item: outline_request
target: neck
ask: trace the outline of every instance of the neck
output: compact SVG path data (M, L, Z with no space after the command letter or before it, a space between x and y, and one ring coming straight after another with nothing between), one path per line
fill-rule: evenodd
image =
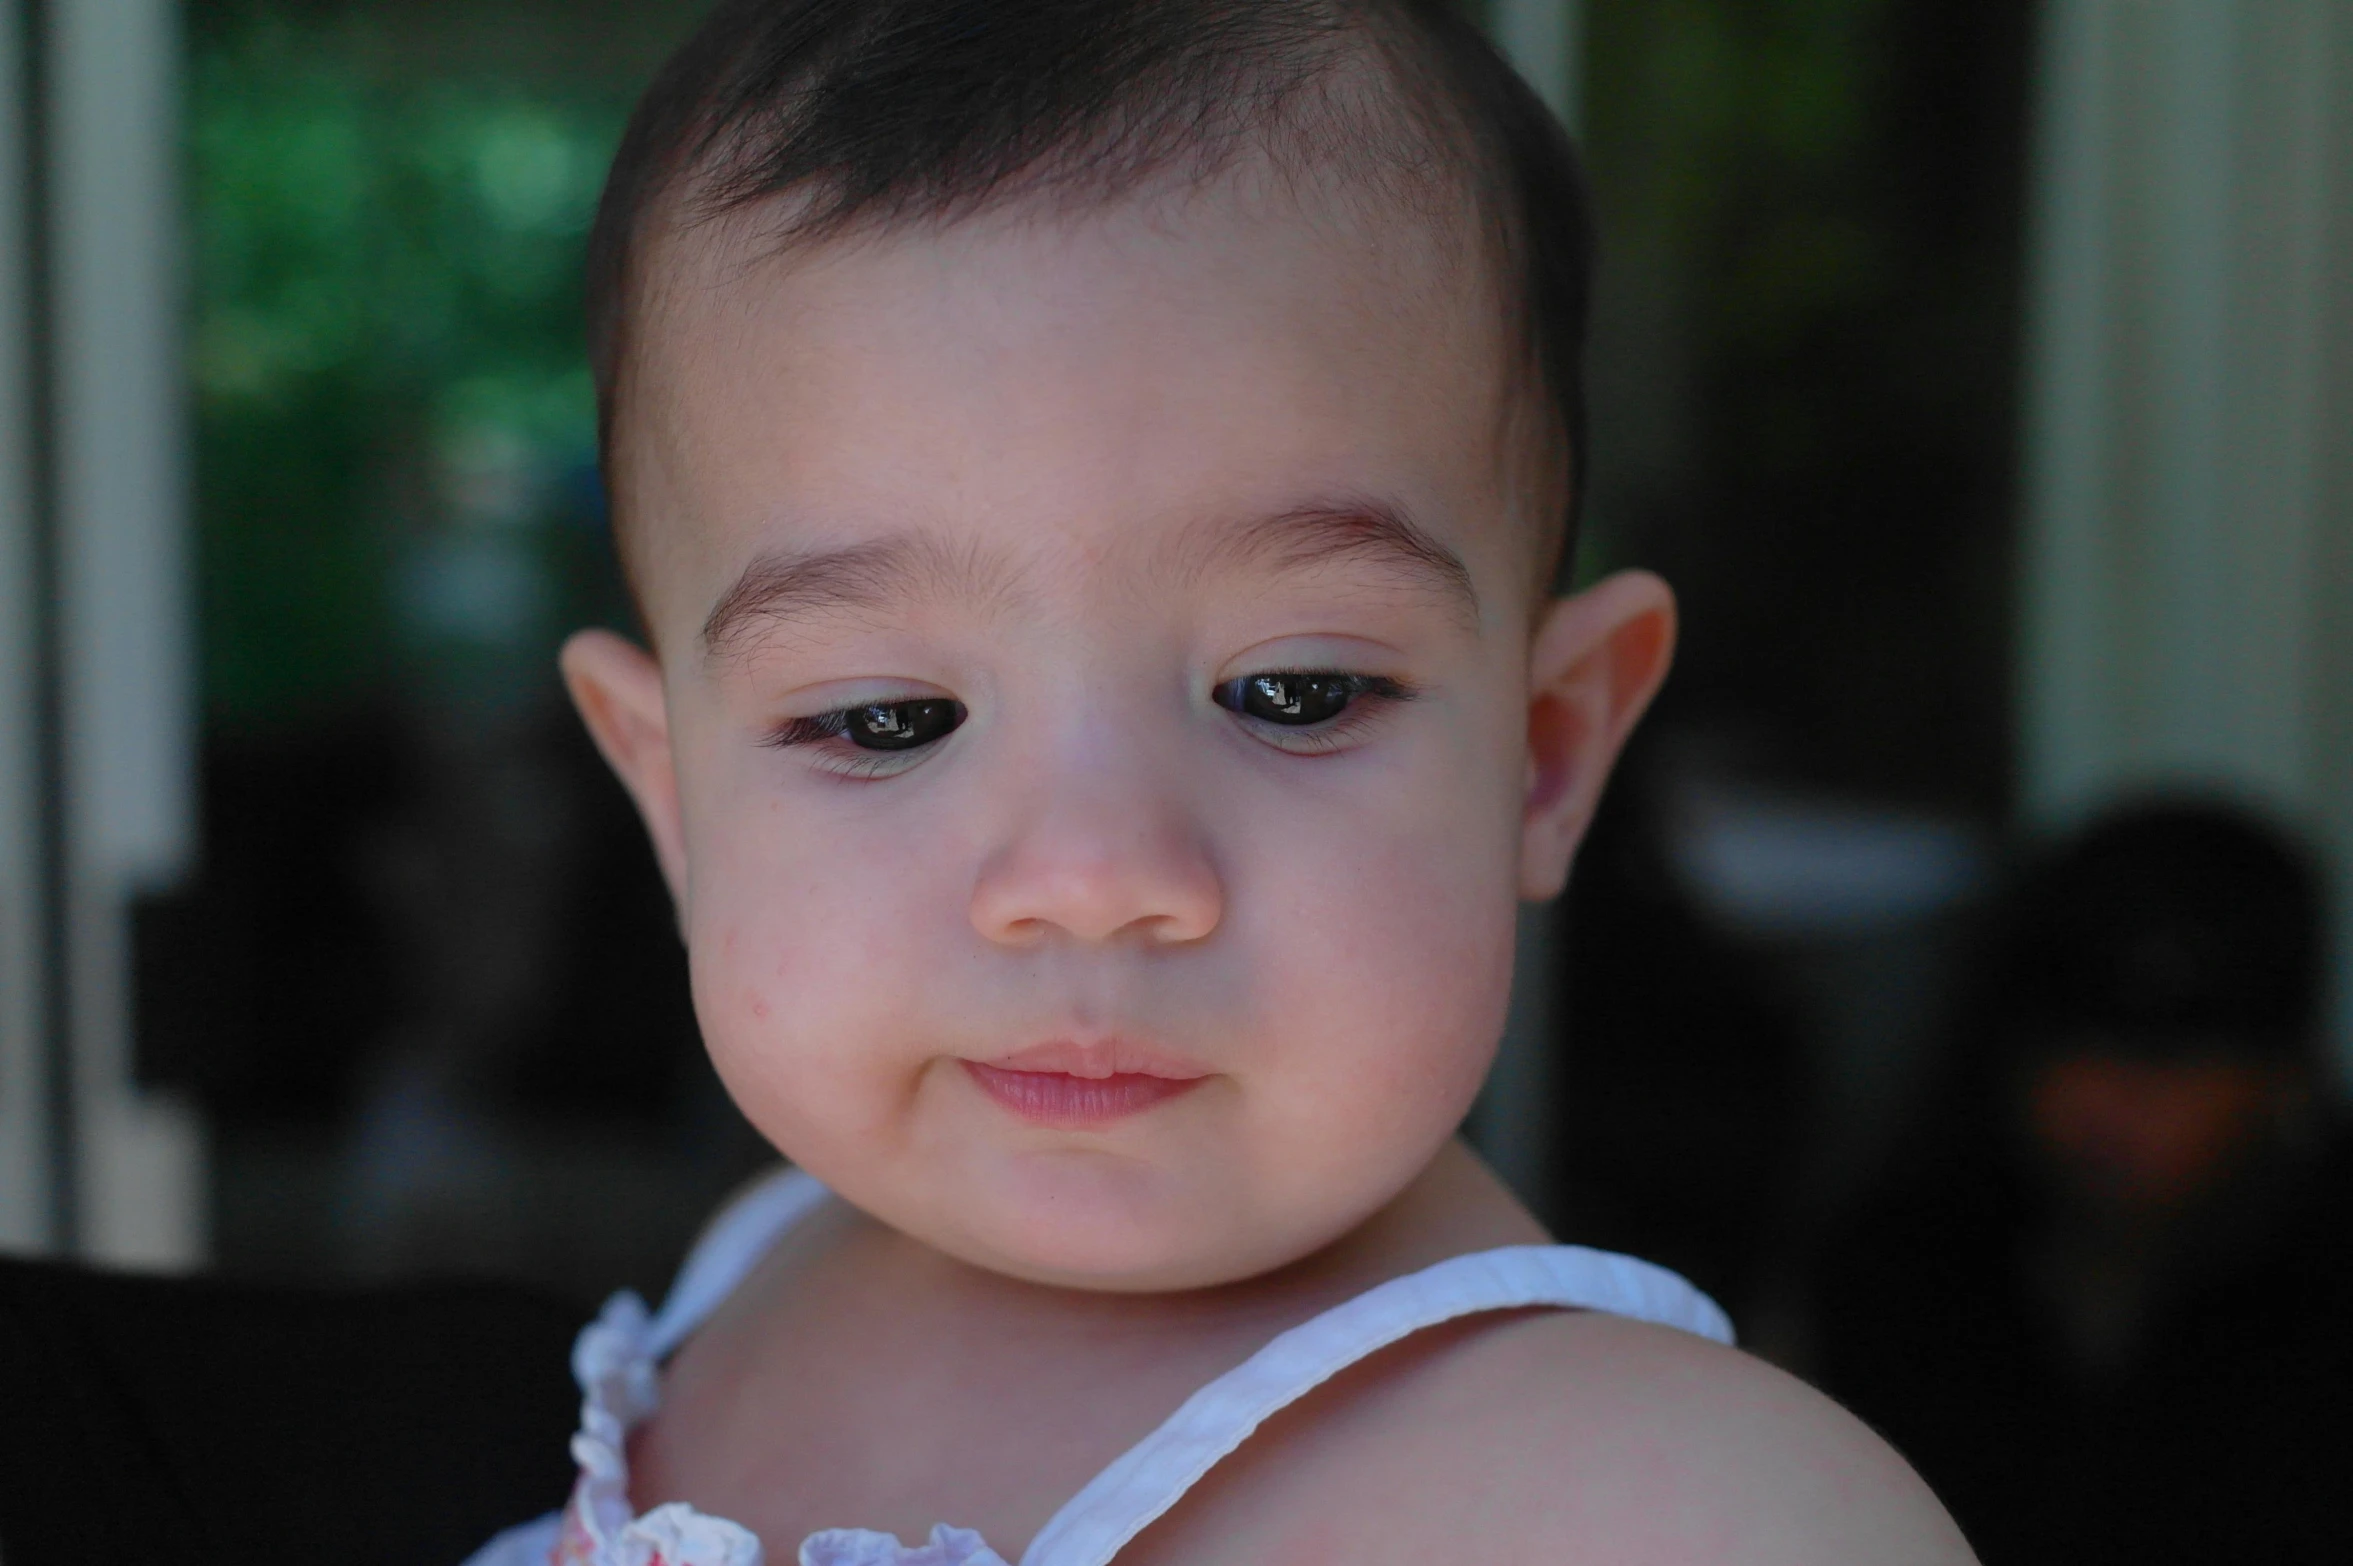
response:
M945 1514L1002 1541L1027 1539L1071 1494L1198 1390L1283 1331L1371 1287L1459 1254L1546 1239L1541 1229L1467 1149L1449 1144L1403 1192L1338 1241L1273 1273L1217 1287L1163 1294L1112 1293L1032 1284L959 1262L834 1202L793 1232L669 1367L659 1416L632 1444L634 1504L681 1498L754 1527L773 1549L848 1515L912 1538ZM993 1439L1007 1429L1024 1432L1020 1443Z
M1014 1279L955 1259L846 1209L837 1210L835 1234L814 1236L837 1260L886 1280L899 1298L927 1300L942 1315L1023 1323L1023 1330L1053 1337L1088 1328L1154 1335L1181 1332L1217 1340L1230 1335L1261 1338L1391 1279L1459 1255L1510 1245L1546 1243L1550 1237L1485 1164L1460 1141L1449 1141L1403 1191L1340 1239L1273 1272L1209 1288L1142 1294L1056 1287Z

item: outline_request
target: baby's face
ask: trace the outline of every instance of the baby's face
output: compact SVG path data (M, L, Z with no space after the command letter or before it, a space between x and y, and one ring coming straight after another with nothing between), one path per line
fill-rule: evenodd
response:
M699 1019L718 1069L747 1116L788 1155L883 1221L966 1260L1042 1282L1158 1290L1243 1278L1314 1251L1392 1199L1457 1127L1488 1065L1505 1009L1517 897L1558 883L1592 779L1532 760L1530 683L1534 497L1503 438L1502 329L1476 269L1391 226L1208 198L1069 219L997 219L834 246L780 263L705 235L664 246L665 283L643 317L624 480L659 667L608 637L576 642L566 665L593 727L642 804L680 908ZM1609 721L1568 712L1583 771L1605 768Z

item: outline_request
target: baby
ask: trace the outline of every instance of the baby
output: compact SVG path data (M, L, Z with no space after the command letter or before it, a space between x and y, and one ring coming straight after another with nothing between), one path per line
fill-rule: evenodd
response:
M592 245L590 314L613 520L649 645L584 631L562 659L583 719L639 806L676 902L704 1038L736 1103L793 1164L716 1219L658 1318L624 1297L581 1340L580 1477L567 1511L494 1540L477 1561L731 1566L798 1553L811 1566L1522 1561L1888 1563L1968 1560L1966 1546L1904 1463L1835 1406L1719 1343L1722 1315L1678 1279L1637 1262L1558 1246L1456 1137L1502 1029L1518 901L1555 895L1621 743L1666 673L1675 626L1669 590L1638 572L1553 600L1576 503L1588 242L1580 175L1562 132L1473 31L1419 0L727 0L648 92L616 159Z

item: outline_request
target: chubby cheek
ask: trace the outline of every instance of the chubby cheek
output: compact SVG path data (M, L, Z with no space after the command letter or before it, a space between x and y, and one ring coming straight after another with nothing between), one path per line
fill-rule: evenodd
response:
M696 1014L715 1067L745 1114L767 1138L795 1160L822 1166L853 1149L889 1154L926 1053L918 1010L927 976L928 925L957 906L936 854L911 836L879 834L869 842L845 842L791 830L779 805L746 788L710 798L689 846L693 871L685 923Z
M1254 1010L1271 1042L1269 1067L1257 1097L1267 1133L1256 1140L1299 1181L1368 1188L1408 1178L1460 1122L1491 1063L1507 1009L1517 905L1510 876L1516 838L1500 827L1509 799L1482 800L1475 778L1448 804L1415 808L1413 794L1385 831L1359 829L1315 852L1300 834L1271 833L1248 854L1255 896L1239 898L1266 960L1253 966Z
M1400 1191L1459 1123L1489 1063L1508 1003L1518 811L1514 768L1473 765L1482 748L1459 730L1356 764L1160 774L1172 794L1143 802L1190 816L1220 880L1222 918L1204 939L1165 949L1074 944L1037 963L995 946L973 928L974 880L1010 813L962 791L925 799L899 788L827 799L819 822L750 763L697 768L685 800L689 870L685 919L698 1018L716 1068L747 1117L781 1151L890 1220L989 1265L1069 1277L1122 1274L1208 1281L1290 1261L1353 1225ZM1228 1083L1115 1137L1124 1159L1032 1160L1035 1140L933 1080L941 1057L1014 1043L1094 996L1108 1024L1155 1033L1216 1063ZM1096 1195L1118 1223L1078 1234L1072 1204ZM1103 1174L1135 1165L1153 1173L1106 1195Z

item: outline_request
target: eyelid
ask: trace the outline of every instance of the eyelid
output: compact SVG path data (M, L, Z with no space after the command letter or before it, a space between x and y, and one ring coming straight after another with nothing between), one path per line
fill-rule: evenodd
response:
M1347 679L1360 686L1345 709L1330 721L1310 726L1279 725L1219 706L1262 743L1291 754L1321 755L1337 752L1362 731L1382 721L1387 710L1411 701L1421 695L1420 689L1399 677L1361 674L1327 668L1266 668L1219 683L1216 690L1255 678L1275 677Z
M759 740L764 748L805 752L811 769L840 779L867 780L899 775L937 753L940 747L960 730L969 713L962 702L944 694L908 693L852 701L824 711L781 721ZM944 700L958 707L958 724L947 733L904 749L878 750L858 746L845 739L852 716L863 709Z
M1398 667L1412 661L1409 649L1393 641L1348 630L1295 630L1236 646L1222 659L1223 679L1269 673L1364 673L1377 669Z
M927 680L883 676L833 680L792 691L777 699L771 710L801 708L795 716L767 721L769 732L763 743L779 747L818 740L841 732L846 716L867 708L935 700L960 700L946 688Z
M846 707L819 714L790 719L775 727L760 743L770 748L785 749L819 743L828 738L838 738L846 732L848 717L853 708Z
M1420 689L1400 677L1368 674L1339 668L1306 666L1274 666L1254 669L1247 673L1217 682L1213 689L1221 689L1251 680L1268 678L1344 680L1355 684L1354 697L1386 701L1411 701L1420 694Z

